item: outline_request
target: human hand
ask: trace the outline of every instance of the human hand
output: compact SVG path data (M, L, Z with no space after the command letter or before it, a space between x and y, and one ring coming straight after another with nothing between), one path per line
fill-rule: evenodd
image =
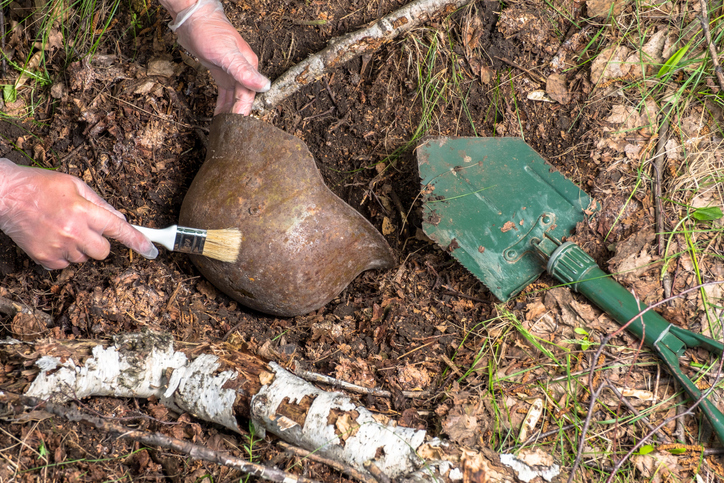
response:
M48 270L65 268L70 263L84 262L89 258L100 259L107 257L110 251L110 243L104 236L115 239L147 258L154 259L159 252L147 238L128 224L123 215L106 202L81 180L70 175L42 169L20 166L5 158L0 158L0 229L34 260Z
M224 13L222 5L219 0L200 0L188 7L188 0L161 0L162 5L174 16L174 22L168 26L178 35L178 43L197 57L202 64L209 69L218 87L218 96L215 110L215 114L232 112L246 115L250 114L255 92L268 92L271 82L257 71L258 59L250 47L231 24Z

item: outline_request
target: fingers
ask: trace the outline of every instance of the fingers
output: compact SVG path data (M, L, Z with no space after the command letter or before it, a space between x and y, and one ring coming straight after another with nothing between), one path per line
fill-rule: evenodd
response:
M103 237L106 236L116 240L135 251L147 259L152 259L156 258L158 254L158 250L151 241L125 221L116 216L103 208L95 207L94 211L89 214L89 226L98 235L92 238L83 246L83 251L89 256L96 259L103 259L110 253L110 243Z
M216 105L214 115L231 112L234 104L234 89L224 89L219 86Z
M220 89L214 114L227 113L232 113L246 115L250 115L255 95L255 93L237 84L233 90L225 89Z
M91 188L85 183L78 178L72 177L72 179L78 190L78 192L83 198L97 206L110 212L124 221L126 221L126 217L120 212L102 198Z
M251 91L262 93L268 91L271 87L271 81L263 75L262 75L240 52L224 70L240 85Z
M96 209L89 213L89 225L94 228L99 235L91 238L83 248L83 252L92 258L100 260L106 258L110 252L110 244L104 236L108 236L122 243L148 259L155 259L159 252L152 242L126 222L126 217L103 199L82 181L76 180L80 195L94 205Z

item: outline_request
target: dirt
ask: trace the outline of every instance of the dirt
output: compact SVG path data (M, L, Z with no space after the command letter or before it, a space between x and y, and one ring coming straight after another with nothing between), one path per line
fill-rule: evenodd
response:
M511 408L512 419L496 427L493 404L479 398L490 390L510 394L547 376L510 377L510 384L488 389L487 360L475 359L482 346L511 327L480 324L502 313L498 302L479 281L421 233L421 209L414 146L395 153L413 137L424 112L416 69L425 59L424 45L436 40L441 45L432 72L457 70L460 95L446 95L430 117L430 134L465 136L521 136L549 162L602 203L601 213L579 228L577 241L605 267L615 244L653 223L653 209L647 195L628 206L622 223L614 223L627 196L614 188L623 174L592 158L600 128L611 107L610 99L588 102L593 91L587 65L565 72L566 104L528 100L527 93L543 89L560 43L578 30L542 3L501 5L497 2L479 2L446 18L439 18L367 56L340 66L277 106L267 120L307 143L329 188L383 231L399 262L392 270L364 272L330 303L313 314L292 318L270 317L238 305L202 278L186 256L162 250L157 260L147 261L114 242L109 258L48 272L33 263L4 236L0 236L0 295L51 314L52 327L26 327L4 316L0 335L32 340L40 338L93 338L146 329L168 332L183 341L242 339L255 352L268 342L283 362L300 361L306 369L364 385L392 390L394 398L363 397L366 407L442 435L456 435L455 418L464 406L478 418L470 430L456 437L468 444L500 448L528 406L522 399ZM70 63L59 49L49 57L54 90L25 122L1 122L0 155L26 165L32 162L80 177L136 224L161 227L175 223L185 193L202 162L215 99L213 79L175 44L165 11L155 3L143 14L130 5L120 8L108 42L89 60ZM19 481L97 481L110 479L193 481L240 481L241 473L174 454L120 442L81 425L43 417L39 421L7 424L0 437L0 446L7 449L22 439L24 446L9 453L23 470L60 462L64 464L17 474L0 469L0 481L13 475ZM227 15L259 56L261 71L273 79L295 63L323 48L330 39L355 29L403 5L404 2L237 0L224 3ZM174 415L152 401L97 398L81 402L85 409L247 457L242 448L249 440L185 415ZM533 290L506 305L526 323L551 307L555 318L591 317L604 334L612 327L578 297L545 298L534 289L555 284L545 276ZM517 374L544 356L516 335L499 354L498 366L508 374ZM277 448L273 436L254 444L257 461L286 468L299 460ZM349 481L337 471L305 459L293 471L324 481ZM484 368L460 381L444 360L454 358L456 368ZM426 399L405 398L400 391L424 389L434 395ZM630 345L634 339L624 333L611 344ZM508 21L526 16L531 21L523 24ZM38 458L41 442L50 454Z

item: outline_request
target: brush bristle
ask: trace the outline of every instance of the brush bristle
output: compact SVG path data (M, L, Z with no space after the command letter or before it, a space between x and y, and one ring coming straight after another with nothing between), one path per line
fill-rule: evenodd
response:
M239 229L220 229L218 230L207 230L207 235L203 250L203 255L207 257L219 260L225 262L236 262L240 249L242 238Z

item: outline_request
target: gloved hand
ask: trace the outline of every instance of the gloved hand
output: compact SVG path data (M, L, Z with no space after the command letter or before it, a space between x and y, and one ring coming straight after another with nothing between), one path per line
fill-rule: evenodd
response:
M110 243L104 236L114 238L147 258L155 258L159 250L143 235L126 222L124 216L101 198L88 186L78 178L65 174L38 168L19 166L7 159L0 157L0 230L9 236L35 261L47 269L61 269L72 263L83 262L89 258L102 259L110 253Z
M177 34L179 44L197 57L202 64L209 69L218 87L218 95L215 114L231 112L247 115L250 113L255 93L268 91L271 84L269 80L257 71L258 58L232 25L224 14L223 7L219 0L200 0L181 10L177 9L188 4L186 0L161 0L162 5L174 16L174 22L168 26Z

